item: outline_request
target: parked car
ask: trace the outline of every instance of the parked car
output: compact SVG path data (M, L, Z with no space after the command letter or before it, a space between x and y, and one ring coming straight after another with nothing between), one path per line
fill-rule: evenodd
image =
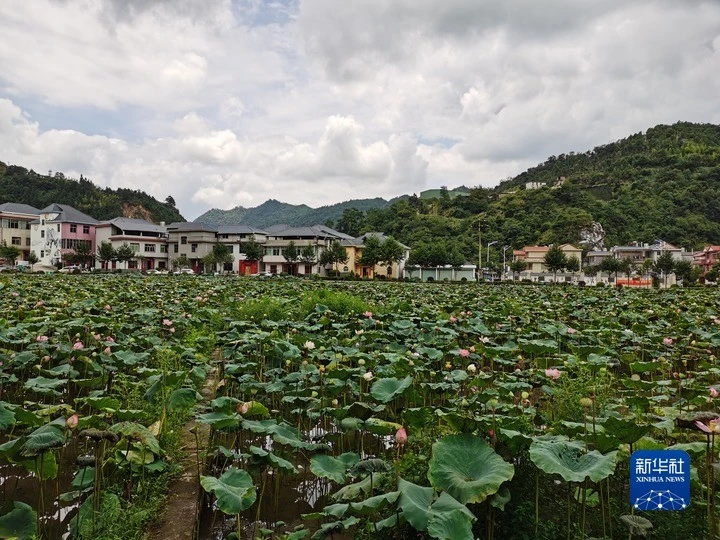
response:
M153 269L148 269L150 270L146 270L146 274L151 275L165 275L169 273L167 270Z
M80 266L74 265L68 265L70 266L66 266L61 269L60 268L60 273L80 273L82 269L81 268Z
M187 274L190 275L195 275L195 271L193 269L189 268L182 268L174 272L174 274L179 275Z

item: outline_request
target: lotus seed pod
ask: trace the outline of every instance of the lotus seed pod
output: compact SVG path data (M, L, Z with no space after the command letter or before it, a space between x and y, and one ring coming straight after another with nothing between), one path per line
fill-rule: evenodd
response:
M581 406L585 407L586 408L591 407L593 403L592 399L585 397L583 398L581 398L579 402Z
M498 405L499 404L498 400L493 398L493 399L488 400L487 405L489 407L493 409L495 409Z
M521 394L521 396L523 400L527 400L529 397L529 393L525 391L524 390Z

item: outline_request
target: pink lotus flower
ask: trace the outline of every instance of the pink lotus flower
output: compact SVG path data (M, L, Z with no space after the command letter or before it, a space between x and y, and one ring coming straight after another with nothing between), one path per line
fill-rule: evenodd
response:
M709 421L708 425L700 421L696 421L695 424L700 430L706 433L720 433L720 418L716 418Z
M470 355L470 351L466 349L460 349L459 351L459 355L462 357L469 357Z
M109 346L104 349L104 354L108 355L109 356L112 352L110 347Z
M666 346L671 346L673 343L673 339L668 337L665 337L663 340L663 344Z
M107 311L111 310L111 306L108 304L107 303L104 307L105 310Z
M99 341L102 340L102 335L100 334L96 334L93 336L95 340Z
M717 398L720 393L715 387L710 387L709 391L710 397L715 398Z
M248 413L249 409L249 405L247 402L240 404L237 410L240 414L245 415Z
M114 338L110 336L106 336L105 339L106 342L114 343L115 342Z
M567 328L567 333L571 335L576 333L577 332L574 328L570 327Z
M78 426L79 420L78 416L77 414L73 414L73 415L67 418L66 421L66 426L70 429L74 429Z
M164 326L172 326L173 324L171 320L167 319L163 319L162 324Z
M475 347L474 345L469 348L470 352L474 352L473 353L475 352Z
M401 427L396 433L395 437L396 443L400 446L401 446L405 445L408 439L408 436L405 428Z
M80 341L76 341L73 346L73 350L80 350L84 348L84 346L82 342Z
M371 318L373 317L373 313L370 311L366 311L364 314L365 317L367 318Z
M450 316L449 321L452 323L456 323L458 319L454 316Z
M49 338L45 335L39 335L38 337L37 335L36 341L42 343L47 342Z
M562 373L562 372L557 369L553 368L551 369L546 369L545 372L545 376L554 380L556 380L561 377Z

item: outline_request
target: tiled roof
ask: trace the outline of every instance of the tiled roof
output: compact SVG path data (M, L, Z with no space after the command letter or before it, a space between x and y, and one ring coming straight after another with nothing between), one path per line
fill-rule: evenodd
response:
M166 233L166 227L149 222L145 220L132 218L118 217L100 224L101 226L105 224L111 224L124 231L134 231L147 232Z
M0 204L0 212L14 213L18 214L22 214L39 215L40 210L36 208L29 205L23 204L15 203L7 202L9 203Z
M217 233L217 228L210 225L194 222L174 222L167 226L168 232L183 231L191 232L193 231L208 232Z
M41 210L40 213L56 213L59 215L50 221L57 222L83 223L86 224L97 224L99 221L87 215L71 206L54 203Z
M264 230L258 229L250 226L244 225L222 225L218 227L217 234L256 234L267 235L268 233Z

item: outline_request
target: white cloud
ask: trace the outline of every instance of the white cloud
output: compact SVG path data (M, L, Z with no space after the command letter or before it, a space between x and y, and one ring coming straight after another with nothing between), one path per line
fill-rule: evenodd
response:
M720 123L717 101L720 85L720 3L697 0L505 0L359 0L338 5L336 0L7 0L0 3L0 66L0 159L42 171L53 169L77 176L81 173L104 185L143 189L163 199L171 193L189 218L212 206L256 205L268 198L315 205L362 197L391 196L443 185L491 185L554 154L587 149L656 125L683 120Z

